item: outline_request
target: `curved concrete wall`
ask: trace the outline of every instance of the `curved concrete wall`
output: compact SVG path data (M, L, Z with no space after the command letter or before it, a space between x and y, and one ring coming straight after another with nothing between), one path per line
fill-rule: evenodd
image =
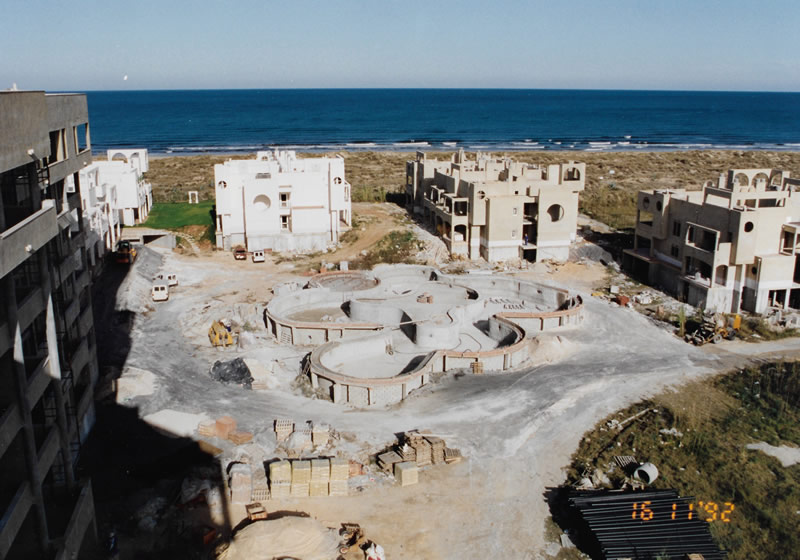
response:
M353 342L333 342L320 346L312 351L307 362L307 373L311 379L312 387L328 390L334 403L345 403L359 407L382 406L402 401L411 391L428 383L431 374L455 369L468 368L475 362L480 362L489 370L503 371L518 367L530 358L530 344L525 335L524 330L504 319L500 319L517 340L513 345L482 352L461 352L449 350L436 350L427 354L413 370L389 378L366 378L351 376L334 370L326 365L336 363L342 358L354 354L352 344L357 344L359 353L363 352L365 357L386 351L387 345L394 340L382 335L363 337Z
M532 358L527 338L545 330L581 324L584 318L583 302L579 296L571 296L567 290L507 277L463 276L447 276L433 268L408 265L377 267L372 274L384 286L392 282L420 284L431 281L468 290L481 298L513 296L546 311L501 312L487 319L486 334L497 342L497 348L475 352L462 352L436 349L455 347L459 342L459 325L477 321L486 308L484 300L469 301L448 310L446 317L412 321L399 305L391 303L407 294L394 295L379 287L356 292L339 292L321 288L308 289L272 299L265 311L265 320L270 331L280 342L298 345L317 345L306 364L313 386L329 390L334 402L344 402L356 406L386 405L403 400L410 391L426 384L433 373L468 367L479 361L487 371L502 371L518 367ZM407 336L423 349L432 349L411 371L387 378L364 378L352 376L333 368L355 353L366 357L383 354L396 336ZM328 305L349 302L349 323L295 321L284 318L287 313L305 306ZM382 331L388 328L393 331L371 335L369 331Z

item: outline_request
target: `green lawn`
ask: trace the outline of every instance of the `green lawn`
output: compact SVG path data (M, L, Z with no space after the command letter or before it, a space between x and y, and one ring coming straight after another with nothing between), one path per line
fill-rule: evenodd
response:
M154 203L147 220L143 225L147 227L158 229L178 229L187 226L199 225L213 228L214 224L210 212L214 203L213 199L207 201L203 201L198 204L178 203Z

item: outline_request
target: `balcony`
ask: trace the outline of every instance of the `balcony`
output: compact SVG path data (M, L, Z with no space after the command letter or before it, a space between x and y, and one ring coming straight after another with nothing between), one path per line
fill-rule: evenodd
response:
M0 458L4 455L8 447L15 438L17 433L22 426L22 418L19 412L19 408L16 403L12 403L0 417Z
M68 524L63 536L56 556L56 560L69 560L76 557L86 534L93 524L95 516L92 487L88 479L81 482L80 490Z
M37 452L37 470L39 474L40 480L44 480L48 471L53 464L57 456L60 449L60 438L57 427L54 424L50 429L46 438L40 449Z
M0 278L8 274L58 234L55 204L52 200L43 200L41 209L0 234Z
M28 386L26 392L30 406L33 406L41 397L52 379L50 375L50 365L49 356L45 356L36 368L33 373L29 378Z
M22 526L29 509L33 503L33 496L31 491L29 482L25 479L20 485L17 491L0 519L0 558L5 558L12 546L16 536Z

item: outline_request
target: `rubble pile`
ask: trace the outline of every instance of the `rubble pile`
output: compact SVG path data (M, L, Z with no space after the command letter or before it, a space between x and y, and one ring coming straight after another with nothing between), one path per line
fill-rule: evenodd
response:
M211 378L224 384L235 384L240 385L247 389L252 389L252 384L254 380L246 363L240 356L232 360L226 362L220 361L216 361L211 368Z

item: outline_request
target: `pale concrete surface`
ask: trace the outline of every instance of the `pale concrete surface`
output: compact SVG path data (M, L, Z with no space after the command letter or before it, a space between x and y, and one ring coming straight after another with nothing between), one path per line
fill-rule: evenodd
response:
M583 433L605 415L664 388L748 362L762 346L743 353L736 342L698 348L686 344L634 311L596 300L584 293L587 317L585 327L557 333L571 351L559 361L519 372L498 375L445 377L390 409L348 410L326 401L310 400L290 390L291 378L305 352L271 345L261 322L251 334L256 342L243 351L217 351L210 347L205 333L212 318L222 315L248 317L270 296L269 285L293 278L278 267L233 261L228 253L191 258L164 252L164 270L176 271L182 281L171 300L136 316L128 365L155 373L158 389L148 398L132 399L141 417L167 408L215 418L229 413L258 436L271 430L274 417L326 423L358 440L345 449L372 453L394 440L394 433L423 427L447 436L447 443L462 450L467 460L457 465L421 470L419 484L405 489L375 484L360 494L343 498L289 500L273 509L298 509L332 522L356 521L368 528L370 537L383 544L390 558L484 558L496 556L531 558L544 548L543 523L549 514L543 493L562 482L564 470ZM269 391L248 391L214 382L207 373L213 361L238 356L276 363L277 388ZM149 274L162 256L146 249L132 272ZM778 345L788 353L800 351L800 340L784 340ZM766 357L772 356L773 346L764 346Z

